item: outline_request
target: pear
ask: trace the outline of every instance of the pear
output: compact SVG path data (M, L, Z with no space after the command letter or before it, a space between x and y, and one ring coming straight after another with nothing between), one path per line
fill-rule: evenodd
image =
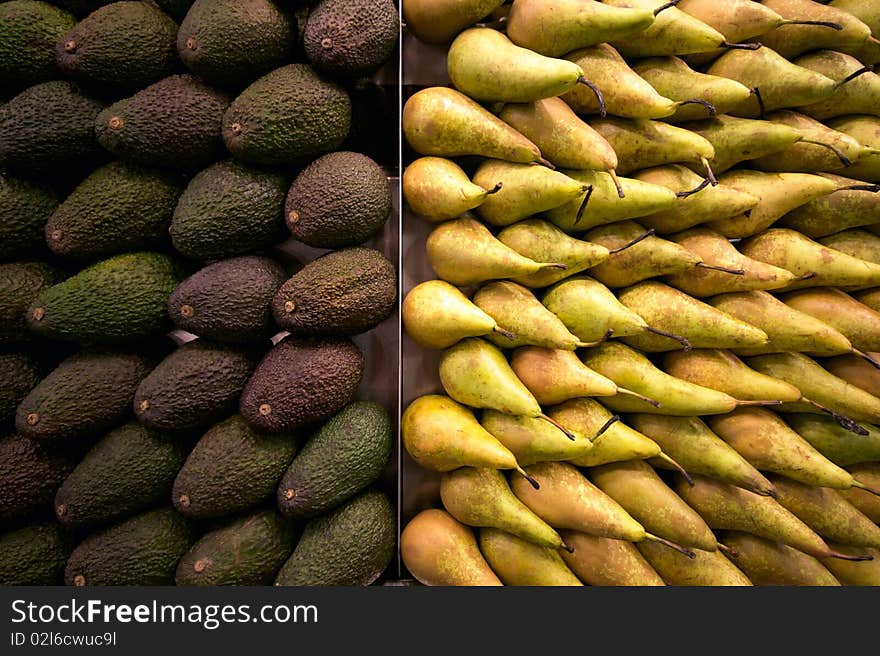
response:
M833 0L828 4L832 7L849 13L868 25L873 35L880 34L880 7L872 0Z
M773 486L757 469L718 436L698 417L676 417L651 414L634 414L627 418L634 428L654 440L661 448L690 474L699 474L753 491L758 494L769 495L776 494ZM650 463L659 468L670 468L661 459Z
M746 257L723 235L707 227L697 227L671 236L670 240L680 245L700 258L703 263L731 271L742 271L740 276L704 267L697 267L688 271L668 276L664 279L667 283L693 297L700 298L719 294L745 291L775 289L785 286L795 279L795 275L786 270Z
M817 533L827 540L858 547L869 547L880 550L880 527L856 508L837 490L831 488L804 484L782 476L774 476L773 480L779 495L779 503L789 510Z
M676 378L658 369L643 353L613 340L588 350L583 355L584 364L611 379L620 386L637 392L660 403L657 407L633 397L619 395L603 399L603 404L617 412L642 412L680 416L697 416L730 412L741 403L729 395Z
M880 114L880 76L865 67L858 59L845 53L831 50L819 50L797 58L794 62L798 65L820 73L836 81L838 86L834 93L827 99L818 103L802 107L800 111L818 120L824 120L840 116L856 114Z
M719 181L728 186L753 194L759 198L758 204L743 214L723 220L709 222L705 224L728 238L741 238L755 235L767 229L788 212L814 199L833 192L838 187L834 181L818 175L792 172L774 173L744 169L733 169L720 176Z
M646 531L682 546L713 552L719 546L716 539L706 522L675 493L660 477L650 465L640 459L597 466L588 470L588 477L594 485L618 503L629 515L643 526Z
M439 278L457 286L466 286L490 280L529 274L548 268L564 269L566 265L559 263L539 263L521 255L501 242L481 222L466 216L436 225L426 240L426 250L429 263Z
M740 408L727 415L711 417L708 421L713 431L756 468L764 472L773 472L808 485L845 489L854 488L855 482L852 475L826 458L794 431L777 415L763 408Z
M798 402L802 396L799 389L786 382L758 372L750 368L746 364L730 351L719 349L694 349L686 352L678 351L667 353L662 360L662 368L667 373L677 378L705 387L723 392L739 400L775 400L781 402Z
M510 364L517 376L542 405L556 405L573 398L584 397L612 396L616 394L626 394L653 403L653 401L639 394L619 387L611 380L593 371L582 363L574 351L558 349L550 349L534 346L526 346L515 349L511 355Z
M476 101L491 102L529 102L559 95L585 81L583 68L567 60L545 56L514 44L503 33L488 27L471 27L456 36L449 48L447 56L448 74L455 88Z
M573 431L590 435L599 434L593 441L593 448L585 454L569 459L572 464L581 467L591 467L603 464L634 459L659 458L663 459L664 454L657 443L621 422L603 406L593 399L579 397L548 409L548 414L558 422L568 427Z
M749 88L734 80L724 77L710 75L693 70L683 59L674 56L646 58L634 64L633 69L661 95L674 101L681 103L667 120L676 123L705 118L709 115L723 114L749 100L752 94Z
M604 171L585 171L563 170L566 175L592 188L582 197L544 213L545 218L567 233L584 231L592 227L651 214L671 208L676 204L677 197L673 191L663 186L625 177L616 179ZM622 197L618 192L618 183L623 193Z
M513 454L493 436L482 428L470 410L443 395L429 394L417 398L408 405L401 418L401 433L404 446L411 457L421 466L433 471L445 472L462 466L485 467L504 469L519 467Z
M505 477L498 469L463 467L443 474L440 483L440 494L444 508L458 521L468 526L499 528L536 544L556 549L565 545L558 533L536 515L513 494Z
M754 585L763 586L840 586L841 584L820 560L782 543L772 541L741 531L726 531L719 533L723 543L732 549L730 560L743 572Z
M539 462L575 459L585 455L592 450L596 430L585 433L571 427L568 431L575 435L575 440L570 440L556 428L543 420L527 417L515 416L493 410L484 410L480 422L481 426L512 452L521 465L533 464Z
M616 7L596 2L585 2L581 0L555 0L549 8L547 0L516 0L511 7L506 23L506 31L509 38L516 44L546 56L559 57L577 49L638 33L652 24L654 20L654 13L650 8L628 7Z
M817 287L791 292L780 296L781 300L791 307L807 314L833 327L846 336L856 349L866 352L880 351L880 313L861 303L842 290L832 287Z
M432 222L439 222L455 218L466 212L475 208L485 201L487 197L501 189L497 183L487 189L472 183L463 169L456 163L445 158L428 156L416 159L405 168L401 182L404 197L411 210L420 216Z
M741 162L757 158L767 154L782 150L802 139L803 135L795 128L779 123L774 123L769 121L738 117L725 114L711 119L689 122L686 127L711 142L716 153L711 163L715 174L719 175ZM720 216L716 219L721 220L728 217ZM739 213L733 213L729 216L734 216ZM725 184L719 180L720 186Z
M765 46L757 50L729 50L713 62L706 72L710 74L736 80L748 88L757 90L755 97L744 102L738 107L731 109L727 113L746 118L755 118L774 110L807 105L824 100L832 95L836 87L835 81L821 74L792 63L773 48ZM794 29L786 26L785 30Z
M544 306L556 315L571 332L584 342L598 342L610 332L614 337L621 337L649 332L678 340L685 346L689 346L688 342L679 336L670 334L648 325L642 317L619 302L617 298L605 285L590 277L583 275L564 280L547 290L542 299Z
M880 265L880 235L861 229L846 229L817 239L821 244L860 259Z
M509 162L495 159L487 159L479 165L472 179L473 183L478 186L488 185L491 179L501 183L502 189L488 197L474 210L487 223L497 226L506 226L528 217L556 207L582 196L587 190L587 185L570 178L563 173L541 166Z
M708 303L717 309L759 328L765 331L769 338L769 343L763 346L736 349L736 353L742 355L753 355L789 351L806 353L818 356L830 356L852 352L853 346L846 337L830 326L790 307L766 291L753 291L723 294L707 299Z
M613 116L632 118L657 119L673 115L679 105L676 101L666 97L660 93L647 81L634 71L619 53L609 43L602 43L591 47L579 49L567 54L565 58L581 67L584 71L590 71L592 81L601 89L606 112ZM585 87L579 86L568 91L560 97L578 114L583 115L599 114L601 109L595 94ZM706 111L703 107L704 116Z
M805 398L821 405L823 409L804 402L788 404L780 409L800 412L823 412L828 409L846 418L860 422L875 423L880 422L880 399L834 375L824 369L814 360L802 353L786 352L749 357L746 361L749 366L760 372L783 380L799 388Z
M696 511L711 529L721 531L737 530L785 544L817 558L830 557L845 557L832 550L824 540L806 524L772 497L759 495L745 489L700 476L694 476L694 486L682 480L677 481L674 488L680 498ZM771 480L778 487L778 478Z
M864 488L856 486L842 492L845 498L854 506L874 522L880 524L880 499L876 492L880 487L880 463L863 463L852 465L846 468L850 473Z
M400 550L403 563L411 574L424 585L433 586L498 586L503 585L485 560L479 549L473 530L459 522L447 512L439 509L425 509L408 521L400 536Z
M852 137L844 133L832 129L805 114L790 110L778 110L765 115L766 120L785 124L797 129L804 135L803 139L785 149L751 160L751 165L758 170L773 172L803 172L807 173L839 170L857 160L869 150Z
M714 178L709 162L715 155L711 142L695 132L660 121L647 119L627 119L608 116L602 119L592 119L589 124L605 138L619 157L618 173L625 175L641 169L672 163L691 162L701 163L709 178Z
M786 423L827 458L839 466L846 467L856 464L880 460L880 430L871 426L866 426L865 434L852 433L839 425L833 418L821 415L802 413L785 414Z
M679 10L671 3L661 0L604 0L605 4L620 7L637 7L651 9L657 11L654 22L643 31L626 39L612 40L612 44L626 57L645 57L699 53L730 46L723 35L705 23Z
M778 51L783 57L792 58L805 52L823 48L846 52L857 49L871 37L871 30L867 25L848 12L810 0L763 0L762 4L785 18L819 21L838 24L842 29L835 30L809 25L795 25L776 28L760 36L758 40L765 46Z
M640 315L652 326L656 326L666 332L683 336L693 348L735 348L765 345L768 340L767 334L763 331L678 290L655 280L647 280L620 291L617 296L621 303ZM642 334L622 338L628 345L649 352L660 352L683 348L679 342L654 334Z
M880 187L830 173L825 173L821 175L833 181L839 186L836 191L813 200L787 213L779 222L780 227L792 228L814 239L833 236L836 232L846 237L848 229L880 223ZM838 244L820 240L822 244L860 258L880 264L880 239L876 236L870 236L860 230L855 239L834 238ZM864 240L871 243L872 256L859 255L851 249ZM844 242L850 246L843 247Z
M407 335L420 345L427 348L438 349L446 348L466 337L484 336L496 332L512 342L514 336L498 326L494 319L475 305L457 288L442 280L429 280L418 284L406 294L401 304L401 318Z
M664 186L675 192L678 200L672 208L641 217L639 223L661 235L675 233L709 221L722 221L749 211L758 204L759 198L749 193L741 191L722 183L714 186L707 184L706 180L686 166L678 164L672 164L645 169L634 174L634 178L641 181ZM712 168L716 167L713 159Z
M585 584L593 586L665 586L663 580L644 558L633 543L627 541L601 537L571 530L561 530L560 533L568 545L573 549L572 553L563 551L561 555L567 566Z
M827 120L827 125L834 130L850 135L872 151L859 158L855 163L842 169L838 173L854 179L872 182L880 182L880 117L869 115L852 115Z
M564 263L567 269L545 269L532 274L514 277L513 281L526 287L535 288L548 287L559 281L599 264L610 256L608 249L599 244L595 244L570 236L553 224L541 219L528 219L506 227L497 234L499 241L524 256L536 261Z
M618 164L617 155L607 141L577 115L564 100L557 96L528 103L511 103L504 105L499 117L537 145L544 156L558 168L598 170L606 171L613 175Z
M570 439L574 440L575 436L544 414L536 399L516 376L500 349L480 338L467 338L443 351L439 366L440 381L448 395L460 403L475 408L490 408L510 414L543 419L556 426Z
M855 291L854 294L858 301L870 307L876 311L880 311L880 288L875 287L864 290Z
M491 13L503 4L505 0L407 0L402 9L403 18L408 31L422 41L431 44L445 44L452 40L457 34Z
M523 163L536 162L542 159L540 151L537 146L510 126L465 95L451 88L434 86L420 90L407 99L404 105L401 118L403 131L408 143L417 154L430 156L451 157L475 155Z
M536 490L522 477L511 478L511 488L518 499L545 521L556 529L570 529L597 536L634 542L646 540L654 541L693 557L692 551L650 533L615 501L590 482L574 465L560 462L549 462L532 465L529 469L529 475L539 482L540 489Z
M794 230L783 228L772 228L752 237L741 244L740 251L747 256L788 270L800 278L790 284L784 289L795 289L805 287L832 286L847 287L868 287L880 285L880 265L865 261L827 247ZM806 274L816 274L810 278Z
M676 553L669 554L652 544L640 543L636 547L651 566L669 586L679 586L696 587L701 586L724 587L744 587L753 585L749 578L727 557L719 551L705 551L697 552L696 558L692 561Z
M587 344L568 331L563 322L540 302L529 289L511 281L496 281L485 284L473 295L473 303L482 311L491 317L514 336L511 340L502 336L501 339L490 338L497 346L513 348L526 345L542 346L547 348L573 350Z
M880 397L880 369L863 357L852 354L846 354L830 358L823 361L823 367L832 374L862 389L875 396ZM867 354L875 360L880 360L880 353Z
M862 547L858 548L831 542L831 546L836 550L852 556L867 555L871 556L873 560L865 561L848 561L831 558L821 560L827 568L844 586L880 586L880 550Z
M486 560L506 586L584 586L568 567L562 559L557 549L538 545L503 530L492 528L480 528L479 533L479 547Z

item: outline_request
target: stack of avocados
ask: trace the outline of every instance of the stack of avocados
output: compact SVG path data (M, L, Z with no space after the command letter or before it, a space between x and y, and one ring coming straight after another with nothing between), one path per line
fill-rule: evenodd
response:
M359 395L367 368L361 337L393 317L397 303L397 268L377 246L393 212L388 175L397 175L397 92L386 94L375 80L398 46L399 17L393 1L167 0L105 2L90 0L6 0L0 8L0 585L369 585L381 580L395 549L395 510L380 481L391 460L393 427L389 409ZM291 243L312 256L290 257Z

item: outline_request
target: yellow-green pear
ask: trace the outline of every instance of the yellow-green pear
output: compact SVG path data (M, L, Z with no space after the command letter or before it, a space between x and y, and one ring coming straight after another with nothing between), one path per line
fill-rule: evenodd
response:
M804 24L778 27L762 35L757 39L765 46L778 51L783 57L792 58L806 52L824 48L846 52L857 49L871 37L871 28L849 12L811 0L763 0L762 4L785 18L818 21L838 24L842 29L837 30Z
M587 433L581 433L578 429L566 427L575 437L574 441L568 438L552 425L540 419L511 415L490 409L482 411L481 425L514 454L518 462L523 465L540 462L562 460L566 461L584 456L593 449L593 444L598 428Z
M823 367L832 374L862 389L875 396L880 396L880 369L865 357L854 354L846 354L833 357L823 360ZM880 356L876 353L867 353L871 360L880 361Z
M758 37L778 27L802 24L798 19L785 18L765 4L751 0L727 0L721 3L711 0L683 0L676 5L682 11L710 25L724 35L728 41L735 42L743 41Z
M813 200L787 213L779 222L780 226L796 230L814 239L819 239L825 245L865 260L880 263L880 237L863 231L850 231L849 229L880 223L880 195L877 186L825 172L821 177L826 177L838 184L838 190ZM866 243L865 247L859 247L859 243Z
M872 287L865 290L860 290L854 294L859 301L877 311L880 311L880 288L876 287Z
M587 190L587 185L570 178L563 173L543 166L516 163L493 159L483 161L478 167L472 179L474 184L481 187L493 179L503 185L498 192L486 197L474 211L486 222L496 226L505 226L559 206L582 196Z
M785 544L769 540L741 531L722 531L719 536L723 543L731 549L728 557L748 578L755 586L840 586L841 584L820 560Z
M668 554L653 544L640 543L636 547L649 564L663 579L668 586L702 587L746 587L754 585L749 579L729 558L719 551L698 551L693 561L677 553Z
M498 326L494 319L475 305L457 288L442 280L429 280L418 284L405 295L401 305L401 318L407 335L420 345L431 349L443 349L466 337L484 336L496 332L512 341L514 336Z
M479 533L479 546L484 557L506 586L583 586L580 580L569 570L557 549L532 543L506 531L493 528L480 528Z
M562 552L561 556L569 568L585 584L593 586L627 586L631 587L654 586L665 586L663 580L647 562L632 542L600 537L571 530L563 530L559 532L574 552Z
M852 561L842 560L834 558L822 559L822 562L844 586L880 586L880 550L863 547L854 547L831 542L830 545L837 551L853 556L867 555L871 556L872 560Z
M839 466L843 467L880 460L880 430L866 424L866 435L854 433L843 428L830 416L802 413L791 413L784 416L787 424L827 458Z
M880 182L880 117L869 115L850 115L827 120L827 124L830 128L849 135L871 150L851 165L838 171L842 175L859 180L871 182Z
M880 462L854 464L846 468L859 484L842 492L846 499L861 512L876 523L880 524L880 497L877 493L880 488Z
M425 586L498 586L503 585L483 557L472 529L459 522L446 511L437 509L427 509L420 512L407 522L400 536L400 546L401 558L409 573Z
M815 237L821 244L866 261L880 264L880 235L863 229L854 228L832 233L826 236Z
M430 44L445 44L452 40L457 34L491 13L503 4L505 0L407 0L402 7L402 14L408 31L420 40Z
M501 279L533 273L549 268L565 269L565 265L560 263L539 263L521 255L501 242L478 220L466 216L436 225L426 240L426 250L428 261L438 277L454 285L462 287L494 279Z
M872 0L833 0L828 4L832 7L849 13L868 25L871 30L872 35L877 36L880 32L880 7Z
M858 301L850 295L838 288L830 287L816 287L787 293L780 296L780 300L797 310L805 313L833 327L846 336L855 348L863 352L873 352L880 351L880 313Z
M542 159L540 149L520 133L464 94L452 88L435 86L420 90L408 98L404 105L401 119L403 132L408 143L416 153L427 156L452 157L475 155L523 163L536 162Z
M445 158L428 156L416 159L405 168L401 182L404 197L411 210L420 216L432 222L439 222L455 218L466 212L475 208L485 201L488 196L501 190L497 183L487 189L472 183L463 169L457 163Z
M865 67L857 58L842 52L830 50L820 50L808 53L794 60L797 65L816 71L836 81L839 85L831 97L818 103L801 107L801 112L821 121L835 117L856 114L880 114L880 76Z

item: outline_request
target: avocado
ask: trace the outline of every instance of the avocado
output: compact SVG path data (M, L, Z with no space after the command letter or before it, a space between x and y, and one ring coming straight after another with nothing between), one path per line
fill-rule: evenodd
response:
M26 319L30 330L47 338L71 341L83 344L107 344L130 343L164 334L172 326L166 307L169 295L184 276L179 264L169 256L154 252L143 251L118 255L96 262L62 282L44 289L36 297L28 310Z
M303 41L307 58L315 68L330 75L347 77L366 76L376 71L390 59L399 39L400 19L395 2L391 0L322 0L309 14L305 27Z
M362 244L379 232L388 220L392 207L392 194L386 174L371 158L356 152L340 151L319 157L301 172L290 187L285 200L284 216L288 229L294 238L308 245L319 248L337 248Z
M168 312L177 328L207 339L228 343L245 343L267 340L278 330L273 321L271 303L276 291L288 277L283 267L271 258L259 256L242 256L230 258L209 264L183 280L169 297Z
M46 0L53 4L63 8L74 14L76 17L85 17L99 8L117 1L118 0ZM145 0L145 4L150 4L155 6L167 13L171 17L178 21L184 17L193 0Z
M58 206L60 202L58 195L51 187L0 172L0 262L14 260L19 261L35 257L41 257L48 253L44 237L44 226L48 219Z
M82 350L65 359L33 388L16 409L16 428L22 435L39 440L72 440L99 435L118 425L130 416L132 400L136 389L155 364L153 357L136 353L101 348Z
M369 488L332 511L308 521L293 553L279 571L274 585L287 586L368 586L375 582L387 568L394 554L396 538L395 514L390 499L380 490Z
M176 570L175 581L178 586L267 585L271 584L281 566L291 554L295 537L293 527L276 511L266 509L229 522L225 526L209 532L199 539L180 560Z
M177 511L188 517L202 519L226 516L250 509L273 498L279 480L295 455L297 446L296 437L291 434L268 434L254 431L240 415L234 415L210 428L195 445L176 477L172 492L172 501Z
M93 125L98 142L117 157L146 165L191 171L196 171L223 156L221 129L224 113L231 99L224 93L207 85L188 73L169 76L142 89L132 96L115 102L100 113Z
M179 23L183 20L191 7L194 0L147 0L152 4L156 6L170 16Z
M99 8L65 32L57 40L55 51L58 67L67 77L86 85L93 86L105 92L111 89L122 92L139 90L171 74L174 70L177 60L176 45L177 25L168 15L149 2L125 1L110 4Z
M195 534L188 521L168 506L140 514L89 535L73 550L66 564L64 575L65 584L77 586L136 586L173 585L174 573L178 562L194 542Z
M23 435L16 433L0 438L0 523L5 524L12 521L26 519L51 507L52 501L58 488L77 463L79 453L75 450L42 444Z
M27 351L0 351L0 381L4 381L0 388L0 430L14 423L16 409L19 404L36 385L42 377L42 372L38 363Z
M44 2L33 0L12 0L0 4L0 87L11 89L22 89L58 77L54 51L56 40L75 23L75 18L69 13Z
M308 64L294 63L276 69L257 79L235 98L223 117L223 140L234 157L248 163L263 165L294 163L337 149L347 136L351 121L351 101L346 91L336 83L321 77Z
M392 448L392 431L389 415L382 405L371 401L354 401L328 420L304 446L284 474L278 486L277 501L279 509L285 516L297 519L310 518L335 508L376 481L388 463Z
M238 348L199 339L182 345L164 359L138 386L133 403L135 415L142 424L154 429L178 431L208 426L236 411L240 395L256 364L255 356Z
M303 335L355 335L372 329L392 314L397 300L397 279L395 266L378 249L355 247L330 252L308 263L279 289L273 300L273 312L278 325L294 334Z
M62 575L69 553L68 545L57 524L48 522L27 525L0 535L0 586L52 586L61 585Z
M59 281L60 273L53 267L42 262L17 262L19 263L0 264L0 344L12 344L29 342L33 337L27 328L26 314L30 305L40 292Z
M210 165L193 177L180 198L173 215L170 232L175 249L183 255L198 260L211 260L252 253L280 243L286 234L282 214L288 179L282 173L258 169L228 159Z
M186 452L181 443L168 434L152 430L135 422L130 422L111 431L93 446L62 483L55 496L54 503L57 520L68 529L91 527L108 523L166 503L175 477L185 461Z
M235 87L246 84L289 61L298 32L295 17L282 11L270 0L250 0L245 6L238 0L196 0L181 23L177 36L177 48L180 58L189 70L210 84L225 87Z
M240 399L240 413L255 430L274 432L289 431L324 420L336 413L351 400L363 377L364 357L359 347L350 339L342 337L302 338L287 336L270 350L263 358L248 381Z
M108 158L98 142L95 133L95 120L104 107L102 102L85 94L72 82L56 80L31 86L0 106L0 168L13 173L66 177L75 175L80 176L82 171L90 171Z
M184 188L183 182L177 177L165 172L122 161L115 161L99 168L80 183L52 214L45 225L45 241L56 255L68 258L93 259L126 252L163 246L168 240L168 230L177 201Z

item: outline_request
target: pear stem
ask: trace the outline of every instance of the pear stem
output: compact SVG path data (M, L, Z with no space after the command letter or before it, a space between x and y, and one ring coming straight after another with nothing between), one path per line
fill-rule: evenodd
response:
M693 487L695 483L691 475L675 460L666 453L661 451L656 457L671 466L683 476L689 486Z
M802 396L800 400L833 417L838 424L843 428L849 431L859 435L865 436L869 435L869 431L861 426L853 420L817 402Z
M610 339L613 334L613 329L608 329L601 339L591 342L584 342L580 341L576 344L578 348L588 348L593 347L605 342Z
M568 270L568 265L561 263L541 263L541 268L553 268L563 270Z
M853 354L857 355L865 360L875 368L880 369L880 363L876 360L869 354L854 348L852 350Z
M540 490L540 485L537 480L524 471L520 466L516 466L516 471L528 481L535 490Z
M492 195L497 193L501 190L503 186L503 182L499 182L490 190L486 191L486 195Z
M719 266L708 264L704 262L699 262L694 266L701 268L709 270L713 270L726 273L733 275L745 275L745 271L742 269L731 269Z
M876 489L864 484L857 480L853 478L853 487L863 490L877 496L880 496L880 490Z
M682 0L671 0L665 4L660 6L654 10L654 15L655 17L665 10L675 6L679 4Z
M575 218L574 227L578 226L581 222L583 218L584 213L593 192L594 187L590 184L585 190L585 196L578 210L577 214Z
M610 427L621 419L619 415L615 415L610 418L601 426L596 434L591 441L595 441L595 440L603 435Z
M613 255L621 252L634 246L642 241L647 238L654 235L656 231L653 227L641 235L619 247L609 250L609 253Z
M676 192L676 196L679 198L685 198L695 194L704 189L712 183L708 178L704 178L700 184L692 190L686 191Z
M678 342L683 346L685 351L690 351L692 347L689 341L684 337L649 326L645 330L654 334L672 339Z
M800 20L785 20L776 27L781 27L789 25L812 25L830 28L839 31L843 31L843 26L837 23L824 21Z
M621 394L628 395L639 399L651 405L656 408L660 408L662 404L658 401L634 391L624 388L618 386L617 392Z
M798 143L805 143L823 147L833 152L835 156L839 159L844 166L848 166L852 164L852 161L838 148L834 145L813 140L801 139Z
M501 335L507 339L512 341L516 338L515 334L497 325L493 329L493 331Z
M564 549L568 553L572 554L576 551L575 550L574 548L569 546L564 543L560 544L560 548Z
M866 65L850 74L842 80L836 83L836 89L866 73L874 72L874 65Z
M758 49L763 45L760 43L731 43L725 40L721 43L721 47L729 49L754 50Z
M552 170L556 170L556 166L551 162L545 158L544 157L540 157L537 161L537 163L548 168Z
M592 90L595 95L597 100L600 118L605 118L607 114L606 106L603 94L596 84L582 76L577 81L577 82L586 86Z
M646 532L645 535L645 539L665 545L686 556L691 559L696 559L696 553L692 550L662 537Z
M739 407L755 407L776 406L780 405L784 402L780 400L737 400L736 404Z
M717 186L718 182L715 176L708 159L705 157L700 157L700 160L704 167L706 171L708 180L712 186Z
M736 549L724 544L719 542L717 545L719 551L721 551L729 556L735 557L739 555L739 553Z
M796 282L809 280L814 278L818 276L818 272L810 272L796 277L794 280Z
M766 107L759 87L756 86L751 89L751 93L756 96L756 98L759 104L759 116L762 120L765 116L766 112Z
M860 562L873 560L873 556L869 554L855 555L855 556L844 554L831 550L830 550L826 556L829 557L850 561Z
M614 184L616 188L619 198L625 198L625 193L621 185L621 183L618 177L616 170L612 168L607 171L611 177Z
M690 99L686 100L680 101L677 104L680 106L690 104L698 104L704 106L707 110L710 117L714 117L717 115L717 111L714 105L710 102L705 100L699 99Z
M864 191L874 193L880 192L880 184L858 184L840 188L836 191Z
M576 441L576 436L556 421L550 417L545 414L541 413L539 417L557 428L562 432L572 441Z

